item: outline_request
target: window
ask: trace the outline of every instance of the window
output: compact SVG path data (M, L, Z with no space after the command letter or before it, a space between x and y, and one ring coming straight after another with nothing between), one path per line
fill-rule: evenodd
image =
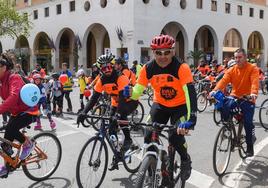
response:
M211 2L211 11L217 11L217 1L213 0Z
M143 0L143 1L144 4L148 4L149 2L149 0Z
M100 0L100 4L102 8L105 8L107 5L107 0Z
M87 0L84 4L84 9L85 11L89 11L90 7L90 2L88 1Z
M229 3L225 3L225 12L226 14L230 14L231 10L231 5Z
M260 10L259 17L261 19L265 18L264 17L264 11L262 10Z
M162 4L166 7L169 5L169 0L162 0Z
M56 5L56 14L58 14L58 15L62 13L61 6L61 4L57 4L59 5Z
M76 11L75 10L75 1L70 1L69 4L70 12Z
M243 11L242 13L243 10L241 5L238 5L237 8L237 13L238 15L242 15Z
M34 18L34 19L38 19L38 10L34 10L33 14Z
M198 9L202 9L203 7L203 0L197 0L197 7Z
M187 4L186 1L187 0L180 0L180 7L183 9L185 9Z
M45 17L49 17L49 7L46 7L44 10Z
M249 8L249 15L250 17L254 17L254 8Z
M126 0L119 0L119 2L120 4L124 4Z

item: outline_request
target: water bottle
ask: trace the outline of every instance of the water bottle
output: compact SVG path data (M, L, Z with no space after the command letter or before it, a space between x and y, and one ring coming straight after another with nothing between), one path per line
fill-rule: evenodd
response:
M110 135L110 138L109 138L111 142L115 149L119 148L118 147L118 141L116 136L114 135Z
M124 134L123 133L121 129L120 132L118 136L118 145L117 150L120 151L123 146L125 138Z

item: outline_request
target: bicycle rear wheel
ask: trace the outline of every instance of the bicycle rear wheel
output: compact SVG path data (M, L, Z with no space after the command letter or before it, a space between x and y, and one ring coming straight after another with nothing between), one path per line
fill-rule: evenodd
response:
M155 178L156 164L157 162L155 157L150 155L149 155L144 158L144 159L137 174L137 176L135 188L144 188L142 187L150 188L154 188L156 183L155 182Z
M47 132L43 132L39 134L38 134L31 139L36 143L35 147L33 151L28 158L27 157L23 163L22 161L22 169L26 176L32 180L37 181L42 181L47 179L55 172L58 167L61 160L62 152L62 148L59 140L54 134Z
M268 128L268 99L266 99L266 101L265 99L261 105L261 107L259 111L259 119L260 123L265 130L267 130Z
M149 107L152 107L153 101L153 93L151 96L150 94L147 100Z
M138 106L137 107L131 115L131 120L135 123L141 123L143 121L144 115L144 108L142 104L143 103L138 102Z
M106 104L100 104L98 105L94 108L93 109L91 114L93 115L100 116L107 114L105 113L108 112L108 105ZM100 127L101 124L99 120L101 119L99 118L100 119L94 118L88 118L87 117L86 122L89 124L84 127L89 127L91 124L93 128L97 131L101 128Z
M199 93L197 96L197 109L200 113L201 112L205 111L206 107L207 109L208 101L206 97L206 94L204 93Z
M82 149L79 155L76 167L76 177L78 185L78 187L83 188L81 187L85 188L100 187L103 181L107 171L108 163L108 151L106 143L100 139L101 138L95 136L95 137L90 138L85 144Z
M228 127L224 126L222 127L221 127L217 135L214 143L213 154L213 168L216 175L220 176L224 174L228 166L230 158L232 141L232 132Z

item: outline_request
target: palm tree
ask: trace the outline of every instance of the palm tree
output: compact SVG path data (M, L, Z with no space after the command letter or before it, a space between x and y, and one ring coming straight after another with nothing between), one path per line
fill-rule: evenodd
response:
M204 58L205 54L203 51L196 49L193 50L195 51L190 51L188 54L188 58L193 59L194 63L194 67L197 67L198 65L198 61L203 58Z

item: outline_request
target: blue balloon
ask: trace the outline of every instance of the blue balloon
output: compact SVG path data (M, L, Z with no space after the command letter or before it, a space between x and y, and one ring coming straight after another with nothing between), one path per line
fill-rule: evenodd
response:
M38 103L41 96L40 90L39 89L35 84L29 83L27 84L26 84L21 88L20 93L21 100L28 106L31 107L33 107Z

